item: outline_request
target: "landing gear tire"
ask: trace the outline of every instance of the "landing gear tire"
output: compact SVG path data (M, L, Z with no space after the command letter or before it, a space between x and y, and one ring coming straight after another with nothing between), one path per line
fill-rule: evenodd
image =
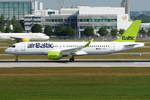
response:
M74 57L72 57L68 60L71 62L74 62L75 61Z

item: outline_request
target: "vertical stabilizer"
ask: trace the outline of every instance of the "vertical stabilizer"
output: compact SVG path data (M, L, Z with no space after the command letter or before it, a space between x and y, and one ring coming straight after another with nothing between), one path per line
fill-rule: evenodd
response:
M122 35L121 37L114 41L115 42L135 42L137 37L137 35L139 31L141 23L141 20L137 20L133 22L129 27Z

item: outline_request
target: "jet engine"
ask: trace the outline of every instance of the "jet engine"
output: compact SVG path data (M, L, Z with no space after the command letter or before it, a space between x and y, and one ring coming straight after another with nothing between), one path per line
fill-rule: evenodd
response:
M62 56L61 52L57 51L49 51L48 54L48 59L53 60L59 60L63 57Z
M24 42L29 42L31 40L28 38L22 38L21 41Z

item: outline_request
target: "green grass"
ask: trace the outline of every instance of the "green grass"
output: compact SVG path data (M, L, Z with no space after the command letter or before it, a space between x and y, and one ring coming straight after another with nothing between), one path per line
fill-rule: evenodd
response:
M149 86L150 80L150 68L14 68L10 69L0 69L0 100L150 100L150 84Z
M150 59L150 55L148 54L144 54L141 56L134 56L130 54L124 54L126 55L122 54L117 55L113 54L114 55L94 55L80 56L74 58L77 59L100 59L98 60L103 59ZM33 59L37 60L35 59L40 59L47 60L47 58L48 60L47 55L20 55L19 58L20 60L29 59L29 60ZM14 60L15 58L15 56L13 55L0 55L0 60L3 60L8 59L6 60L10 59L8 60ZM68 57L64 57L64 59L70 59Z
M5 48L0 48L0 54L4 54Z

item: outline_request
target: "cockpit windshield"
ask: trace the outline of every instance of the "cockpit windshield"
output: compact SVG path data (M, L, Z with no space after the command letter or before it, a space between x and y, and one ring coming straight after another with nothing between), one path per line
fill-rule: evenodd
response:
M8 47L14 48L17 46L13 45L11 46Z

